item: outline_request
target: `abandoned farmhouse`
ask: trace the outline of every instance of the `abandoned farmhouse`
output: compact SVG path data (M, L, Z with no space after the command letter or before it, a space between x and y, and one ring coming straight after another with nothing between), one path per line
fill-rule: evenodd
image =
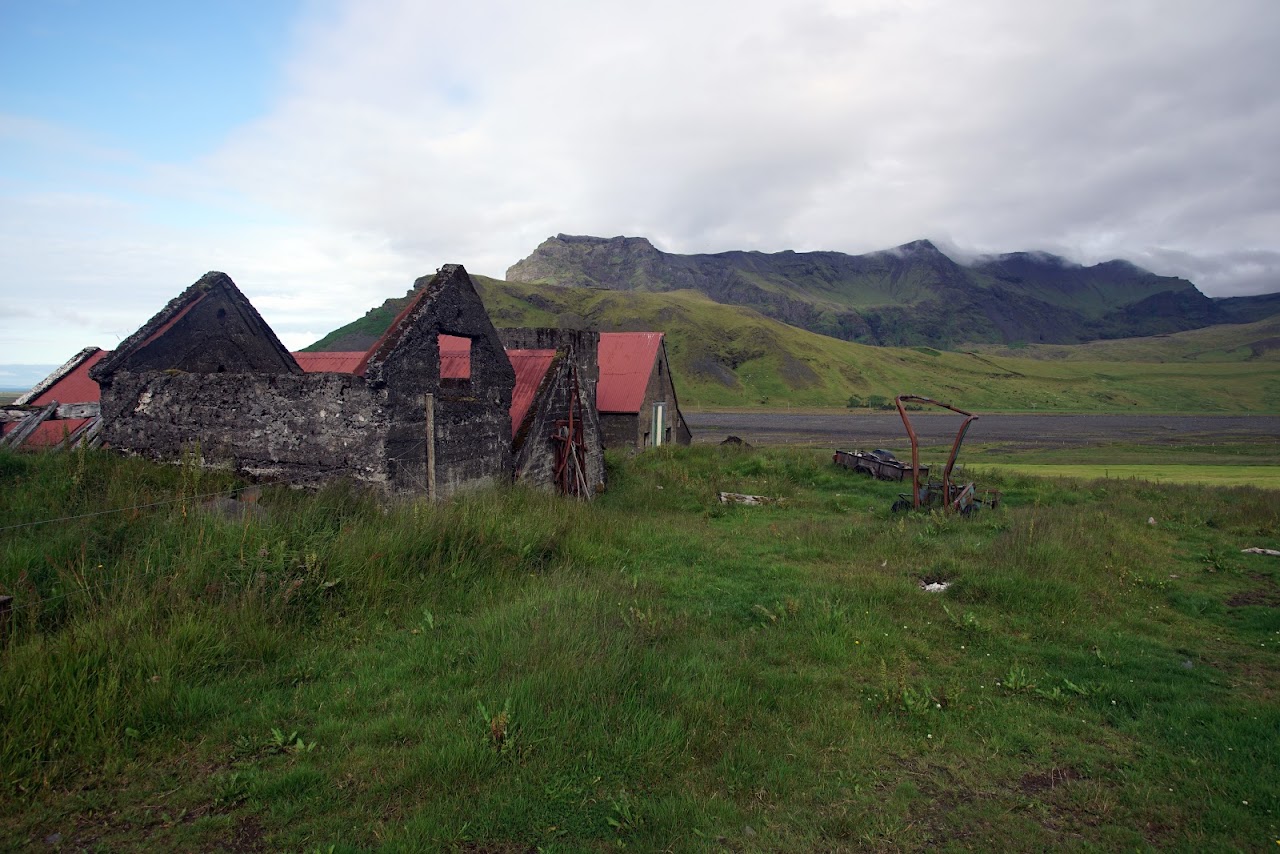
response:
M678 406L662 333L605 333L574 329L496 329L464 268L448 264L435 275L417 280L410 302L367 352L289 352L228 276L212 271L183 292L111 353L88 347L3 412L1 445L54 446L99 442L120 451L172 462L194 451L205 464L230 466L251 476L307 480L346 476L394 492L442 498L472 487L515 480L586 499L604 488L604 448L637 449L671 443L689 444L691 437Z

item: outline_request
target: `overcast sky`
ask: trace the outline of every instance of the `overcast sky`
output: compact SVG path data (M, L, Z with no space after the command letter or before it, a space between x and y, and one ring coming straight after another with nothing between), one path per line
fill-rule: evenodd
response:
M974 253L1045 249L1088 264L1120 256L1160 273L1189 277L1211 296L1280 291L1280 3L1270 0L1043 0L772 2L701 0L436 3L427 0L223 1L209 3L0 0L0 362L60 362L85 344L112 347L210 268L228 272L290 347L302 347L448 261L496 277L554 233L648 236L662 250L686 253L736 249L873 251L927 236L959 258Z

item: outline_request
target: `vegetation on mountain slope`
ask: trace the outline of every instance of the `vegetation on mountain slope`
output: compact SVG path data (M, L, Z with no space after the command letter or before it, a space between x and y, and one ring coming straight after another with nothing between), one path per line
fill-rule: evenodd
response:
M1227 324L1173 334L1139 338L1098 341L1075 345L1047 345L987 346L975 348L986 354L1036 359L1102 362L1225 362L1280 361L1280 316L1273 316L1253 323Z
M1200 360L1168 359L1158 365L1121 355L1116 360L1023 358L1020 350L997 353L951 352L928 348L886 348L850 343L789 326L748 309L720 304L695 291L657 293L525 284L472 276L497 326L562 325L614 331L664 330L682 406L800 406L841 407L911 391L983 410L1280 412L1280 372L1273 358L1240 360L1225 350L1220 361L1207 352ZM409 297L394 299L312 345L313 350L365 349L383 332ZM1264 328L1251 325L1201 331L1229 350L1239 350ZM1161 341L1181 341L1180 333ZM1234 345L1234 330L1244 330Z
M507 280L654 292L696 290L721 303L746 306L786 323L842 339L881 345L952 347L973 342L1045 342L1062 343L1163 333L1249 318L1250 307L1263 312L1280 309L1263 298L1241 298L1225 309L1182 279L1159 276L1120 260L1085 267L1045 253L1015 253L984 258L967 265L955 262L927 240L857 256L836 252L727 252L699 255L661 253L646 238L601 238L563 235L552 237L507 271Z

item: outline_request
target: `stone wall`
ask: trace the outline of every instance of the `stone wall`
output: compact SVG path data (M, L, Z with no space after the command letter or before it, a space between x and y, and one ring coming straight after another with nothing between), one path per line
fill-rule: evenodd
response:
M628 451L636 451L639 447L639 420L636 413L601 413L600 418L602 434L605 448L610 449Z
M103 438L108 445L155 459L172 461L196 449L206 464L224 465L258 476L289 477L348 475L358 480L381 486L391 485L385 450L390 420L384 396L371 390L362 378L343 374L288 374L149 372L117 372L102 393Z
M594 331L551 328L513 328L499 330L499 334L508 350L557 350L557 357L550 367L532 407L529 419L515 439L515 475L518 480L545 488L556 488L555 469L561 443L554 439L558 422L567 421L572 406L575 420L581 420L585 455L584 466L588 496L604 486L605 475L600 416L596 404L599 369L598 364L599 333ZM577 388L577 406L573 407L575 376Z
M385 389L391 421L386 450L391 482L396 489L424 492L439 499L470 487L509 482L513 464L509 408L515 376L503 346L470 279L461 265L446 265L427 281L415 283L417 295L372 351L364 374L373 389ZM441 334L470 339L470 377L465 380L441 380L439 338ZM428 447L427 435L431 435L435 445Z

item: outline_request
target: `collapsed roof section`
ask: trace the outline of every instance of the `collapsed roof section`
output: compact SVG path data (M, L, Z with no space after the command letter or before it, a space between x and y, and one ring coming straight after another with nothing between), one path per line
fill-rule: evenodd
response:
M89 370L109 354L97 347L89 347L82 350L13 403L15 407L37 407L44 408L57 404L52 412L33 411L27 418L35 417L36 421L18 420L0 422L0 433L12 439L20 439L20 444L25 447L51 448L72 444L96 423L100 390L98 384L89 377ZM12 435L22 430L26 434L20 437ZM10 441L7 446L14 447L19 443ZM21 418L21 413L14 413L15 417Z

